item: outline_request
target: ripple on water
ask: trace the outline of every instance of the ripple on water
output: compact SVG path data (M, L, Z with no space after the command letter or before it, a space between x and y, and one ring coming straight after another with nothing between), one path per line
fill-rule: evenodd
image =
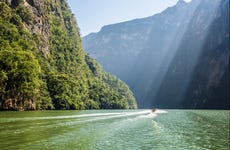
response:
M209 149L216 149L227 150L229 145L229 126L228 122L229 118L229 111L203 111L175 110L158 110L154 113L151 113L151 110L129 110L125 111L121 110L101 110L95 111L61 111L36 113L36 112L22 114L12 113L13 114L10 118L10 112L7 117L0 112L0 145L1 149L80 149L84 150L93 149L103 149L107 150L111 149L115 150L126 149L134 150L145 149L194 149L198 150Z

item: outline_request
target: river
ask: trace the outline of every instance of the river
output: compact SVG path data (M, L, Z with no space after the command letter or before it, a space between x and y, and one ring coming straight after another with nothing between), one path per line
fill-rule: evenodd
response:
M0 150L9 149L46 149L53 150L61 149L92 150L191 150L229 150L229 115L230 111L210 110L157 110L156 113L150 113L152 110L87 110L83 111L42 111L20 112L0 112Z

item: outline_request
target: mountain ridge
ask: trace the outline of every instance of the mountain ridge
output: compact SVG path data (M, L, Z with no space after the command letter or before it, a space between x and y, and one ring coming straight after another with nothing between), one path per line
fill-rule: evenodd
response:
M167 9L163 12L150 17L122 23L110 26L108 32L99 32L94 34L92 38L88 36L83 37L83 46L88 53L94 58L99 61L106 70L116 75L124 81L130 86L136 97L140 108L150 108L155 105L159 107L168 108L215 108L211 103L216 102L216 108L227 109L229 108L229 97L228 86L225 86L224 95L218 106L217 93L210 97L211 89L218 92L218 87L222 87L223 83L216 85L216 89L212 88L208 90L203 88L209 83L202 83L207 81L211 78L210 82L222 80L228 82L228 77L212 78L209 74L204 73L201 77L202 65L206 64L203 70L212 67L207 64L216 57L218 63L223 62L225 67L217 69L217 72L227 72L227 69L229 57L228 52L225 57L214 56L217 51L223 54L228 51L230 45L226 44L219 50L218 45L222 43L228 43L224 36L226 33L226 38L229 38L229 23L228 19L229 17L228 10L229 2L225 0L204 1L194 0L188 3L180 2L176 5ZM220 33L216 32L217 28L211 28L215 24L223 29ZM201 62L202 58L206 58L206 62ZM198 84L195 89L193 82ZM193 94L200 90L200 94ZM208 47L209 43L214 47ZM210 40L211 37L217 40ZM142 25L138 24L138 22L142 22ZM175 99L170 101L170 97ZM207 47L210 50L206 51ZM185 81L180 81L181 78Z

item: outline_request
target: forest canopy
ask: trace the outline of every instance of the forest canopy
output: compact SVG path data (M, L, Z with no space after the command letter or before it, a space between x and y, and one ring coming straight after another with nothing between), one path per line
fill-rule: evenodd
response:
M77 24L65 0L54 0L34 2L35 1L11 1L1 0L0 3L0 109L13 110L51 109L117 109L128 109L137 107L133 94L125 83L110 74L105 72L99 64L89 56L85 54L81 44L81 40Z

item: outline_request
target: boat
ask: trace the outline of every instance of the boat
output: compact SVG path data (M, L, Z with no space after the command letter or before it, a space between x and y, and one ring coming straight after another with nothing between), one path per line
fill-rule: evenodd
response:
M152 110L152 114L153 113L157 111L157 108L153 108Z

